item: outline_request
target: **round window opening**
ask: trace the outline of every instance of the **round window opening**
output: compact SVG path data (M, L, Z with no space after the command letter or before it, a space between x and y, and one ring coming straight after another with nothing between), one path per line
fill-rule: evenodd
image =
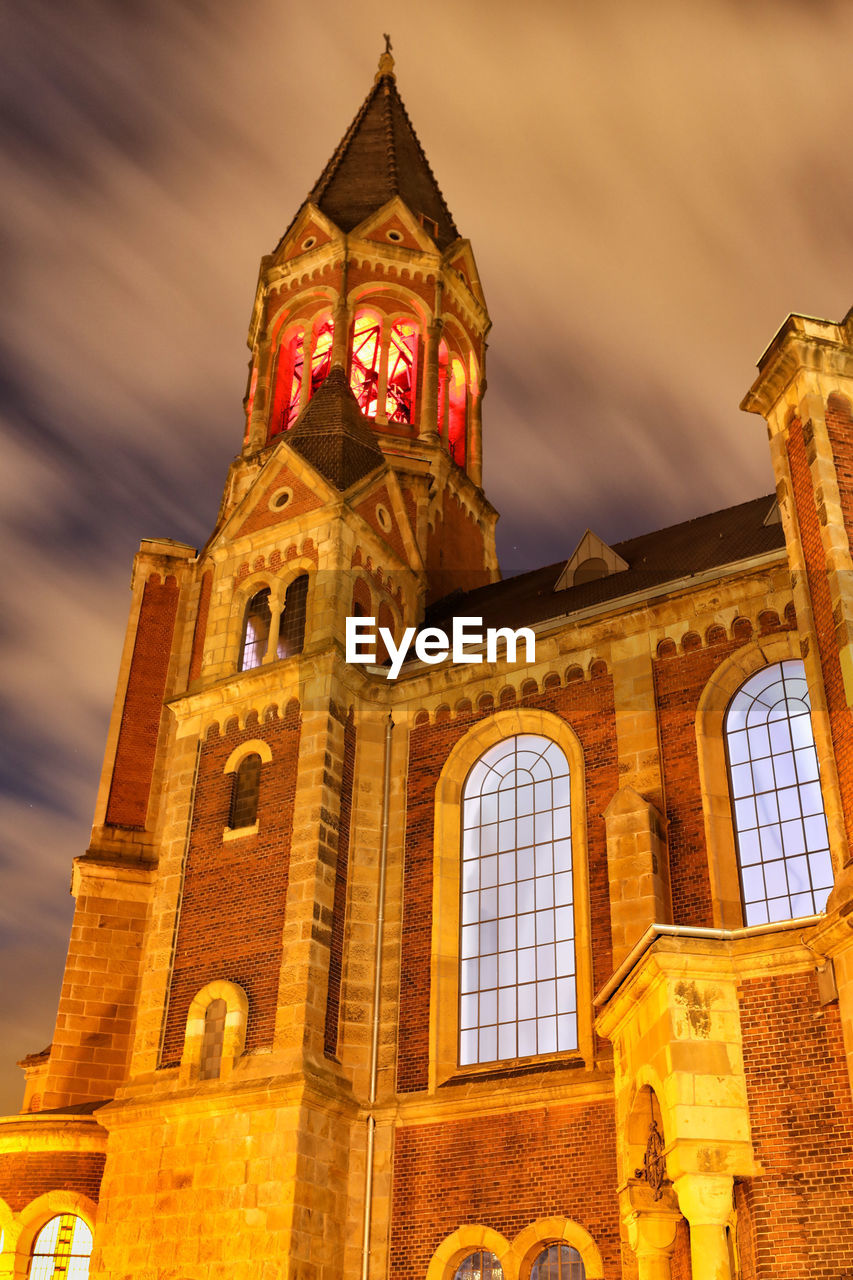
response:
M387 236L388 240L394 243L399 243L403 241L403 235L399 230L394 229L387 231Z
M286 507L291 501L293 496L292 491L288 488L284 487L277 490L272 494L268 505L271 510L278 511Z
M302 243L301 247L303 251L310 250L317 243L315 235L308 236Z
M378 521L381 527L386 533L391 531L392 523L391 517L388 511L383 505L379 504L376 508L376 513Z

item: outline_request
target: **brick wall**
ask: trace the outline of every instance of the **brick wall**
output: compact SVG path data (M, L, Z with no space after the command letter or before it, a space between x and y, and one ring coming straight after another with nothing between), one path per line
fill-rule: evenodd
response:
M428 1076L432 887L435 783L452 747L486 712L470 712L416 727L411 734L408 775L398 1058L398 1088L402 1091L426 1089ZM545 709L563 717L576 733L584 750L594 990L602 986L611 973L611 938L609 892L603 811L618 785L612 677L604 673L588 681L581 680L522 699L522 705ZM598 1042L606 1053L611 1047L605 1042Z
M325 1055L332 1057L336 1055L339 1023L343 949L348 887L348 862L352 808L356 738L353 712L351 708L344 727L344 744L340 807L338 848L335 872L335 883L330 945L329 973L324 1043Z
M743 982L740 1009L747 1089L756 1159L764 1173L745 1186L747 1207L755 1259L743 1259L744 1280L770 1280L781 1275L787 1280L837 1280L853 1271L853 1109L837 1005L819 1006L815 975L782 975Z
M438 599L457 589L469 590L485 584L489 580L484 565L484 540L482 531L474 519L451 493L444 492L442 515L436 519L435 526L429 529L427 538L426 565L429 579L428 602Z
M221 736L214 729L202 747L172 980L163 1061L166 1066L180 1061L189 1004L197 992L209 982L222 977L244 987L249 1001L246 1049L271 1043L274 1028L277 992L282 958L282 941L299 742L299 712L294 702L282 718L265 719L261 725L251 713L243 730L232 721ZM258 812L258 833L224 843L222 839L228 820L233 776L222 771L233 748L254 737L269 743L273 761L262 766Z
M812 480L809 468L805 435L802 423L795 419L790 428L788 448L793 488L815 624L843 810L848 833L853 833L853 722L844 691L826 564ZM831 435L841 456L843 468L838 480L844 483L846 462L851 449L841 434L837 413L829 413L827 426L832 421ZM848 507L852 499L849 493L844 501Z
M133 828L144 828L145 824L178 601L178 584L172 575L163 583L155 573L145 582L116 752L106 818L107 824Z
M0 1195L14 1212L19 1212L35 1199L49 1191L64 1190L82 1194L97 1202L106 1157L96 1152L58 1152L17 1152L0 1154Z
M389 1276L394 1280L423 1280L432 1255L445 1237L465 1223L496 1229L509 1239L539 1218L560 1215L576 1221L590 1233L603 1256L605 1276L621 1275L620 1228L616 1194L615 1120L612 1102L550 1108L398 1129L395 1140L392 1221Z

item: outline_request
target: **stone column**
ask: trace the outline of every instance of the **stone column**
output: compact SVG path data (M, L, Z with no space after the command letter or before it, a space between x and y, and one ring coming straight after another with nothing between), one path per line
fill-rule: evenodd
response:
M680 1207L690 1226L692 1280L733 1280L727 1234L732 1212L733 1180L730 1175L718 1174L686 1173L675 1179L674 1186Z
M671 1260L675 1248L678 1224L682 1217L673 1193L669 1188L664 1189L660 1201L654 1201L652 1189L644 1184L636 1183L628 1186L620 1192L620 1207L622 1220L627 1230L629 1243L638 1260L638 1280L671 1280Z

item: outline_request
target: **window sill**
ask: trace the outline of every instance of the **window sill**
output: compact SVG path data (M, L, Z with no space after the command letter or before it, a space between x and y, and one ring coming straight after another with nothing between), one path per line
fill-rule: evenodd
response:
M446 1087L483 1080L491 1081L510 1078L537 1073L565 1070L582 1069L588 1065L576 1050L570 1052L571 1056L544 1056L533 1059L515 1059L504 1062L494 1062L486 1065L474 1064L458 1067L454 1074L441 1082L439 1087Z
M234 828L226 827L223 832L223 841L226 842L236 840L258 834L259 824L257 819L252 825L238 828Z

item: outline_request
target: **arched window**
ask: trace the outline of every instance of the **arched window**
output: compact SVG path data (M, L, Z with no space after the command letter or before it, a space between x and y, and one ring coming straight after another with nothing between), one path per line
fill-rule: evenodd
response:
M795 918L822 911L834 880L810 714L810 705L803 662L792 659L762 668L749 677L736 692L726 711L724 729L745 923L749 925Z
M201 1057L199 1074L201 1079L220 1079L227 1011L226 1001L220 997L210 1003L205 1012L204 1030L201 1049Z
M260 755L253 753L243 759L233 774L233 784L229 823L229 827L233 830L253 826L257 818L261 766L262 762Z
M268 646L271 622L270 599L270 588L263 588L250 599L245 612L239 671L243 671L255 668L262 664Z
M324 380L330 371L334 332L334 326L331 319L326 319L318 327L315 334L311 362L311 379L310 394L313 395Z
M275 369L275 383L270 428L271 436L290 429L299 413L304 362L304 333L300 330L283 339L279 346Z
M302 652L304 641L308 579L307 574L301 574L291 582L287 589L280 621L277 656L280 660Z
M454 1274L454 1280L504 1280L504 1271L497 1257L492 1253L485 1251L478 1251L467 1256L458 1266Z
M536 1258L530 1272L530 1280L585 1280L586 1273L580 1253L572 1246L562 1243L553 1243L545 1248Z
M373 313L363 312L356 316L353 329L351 375L351 386L363 415L375 417L377 413L381 350L381 321Z
M389 422L410 424L413 420L415 371L417 344L417 328L412 322L398 320L391 329L389 345L386 403L386 415Z
M559 745L541 735L521 734L500 741L483 753L471 769L463 789L462 880L460 963L460 1065L480 1063L578 1048L577 1031L569 765Z
M61 1214L51 1219L38 1233L33 1244L28 1275L28 1280L51 1280L55 1277L65 1280L86 1280L89 1274L89 1265L93 1242L91 1230L84 1220L72 1214Z
M459 465L464 467L466 459L467 414L467 386L464 366L458 356L450 356L446 343L442 340L439 347L439 379L438 386L439 408L439 435L444 441L453 460Z

